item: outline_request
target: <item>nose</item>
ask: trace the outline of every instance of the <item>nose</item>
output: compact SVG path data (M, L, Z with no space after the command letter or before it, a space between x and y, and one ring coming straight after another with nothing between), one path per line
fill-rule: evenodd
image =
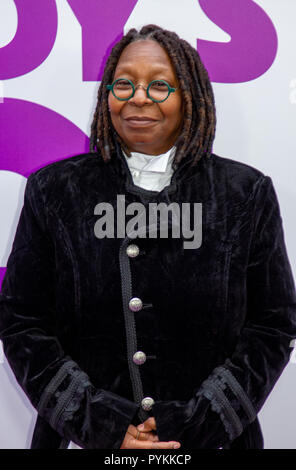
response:
M131 102L138 106L141 106L148 103L152 103L152 100L148 97L146 89L141 85L138 85L135 90L134 96L129 100Z

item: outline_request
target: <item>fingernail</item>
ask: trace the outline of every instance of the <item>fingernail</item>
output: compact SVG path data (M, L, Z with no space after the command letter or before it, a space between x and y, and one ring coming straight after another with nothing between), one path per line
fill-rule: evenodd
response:
M180 448L181 447L180 443L175 443L177 444L174 444L173 448L176 449Z
M137 429L140 431L144 430L144 428L145 428L143 424L141 424L137 426Z

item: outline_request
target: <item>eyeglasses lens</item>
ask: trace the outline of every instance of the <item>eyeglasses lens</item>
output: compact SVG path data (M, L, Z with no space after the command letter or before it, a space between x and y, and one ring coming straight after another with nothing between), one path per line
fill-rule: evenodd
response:
M155 101L162 101L166 99L169 95L169 91L168 87L164 82L160 81L156 81L151 83L149 87L148 94L149 98ZM133 92L133 88L131 84L128 80L120 79L114 83L113 89L113 93L114 93L116 97L122 100L128 100L132 96Z
M128 99L132 96L133 92L133 88L130 82L122 79L115 82L113 87L113 91L116 97L123 100Z
M148 92L150 97L154 100L159 102L164 100L168 97L169 93L169 91L168 87L165 82L159 81L154 81L156 82L152 82L149 88Z

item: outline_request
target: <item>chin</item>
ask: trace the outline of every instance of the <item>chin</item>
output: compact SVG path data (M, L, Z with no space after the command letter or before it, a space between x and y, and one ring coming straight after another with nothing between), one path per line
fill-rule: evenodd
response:
M122 139L127 142L128 142L129 146L129 147L144 146L153 146L155 142L151 142L151 138L148 137L150 136L142 137L142 136L135 139Z

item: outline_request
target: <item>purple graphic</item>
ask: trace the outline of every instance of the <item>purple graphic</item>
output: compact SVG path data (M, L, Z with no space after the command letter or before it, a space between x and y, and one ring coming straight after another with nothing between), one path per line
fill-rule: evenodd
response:
M12 41L8 44L0 49L0 80L11 79L25 74L37 68L48 56L54 44L57 30L57 12L55 0L42 0L42 2L34 0L14 0L18 16L18 24L16 33Z
M250 81L255 79L264 74L271 66L276 56L277 48L277 34L274 26L264 10L254 2L250 0L199 0L199 4L209 18L231 36L231 41L227 43L215 42L197 39L197 49L208 71L211 81L222 83L237 83Z
M55 112L40 105L25 101L14 99L5 98L3 103L0 106L0 170L6 170L15 172L27 177L35 170L48 164L76 154L87 152L89 148L89 139L80 129L67 119ZM6 267L0 267L0 287L6 270Z
M277 34L272 22L266 13L258 4L251 0L199 0L200 6L208 17L231 36L231 41L227 43L216 42L197 39L197 48L213 82L228 83L237 83L253 80L264 74L271 66L276 56L277 48ZM55 0L44 0L40 3L33 0L26 0L25 8L21 0L15 0L18 16L18 25L16 34L11 42L0 49L0 81L23 75L37 68L48 56L54 44L57 31L57 12ZM102 0L67 0L82 28L82 45L83 81L100 81L107 58L114 44L122 37L124 26L138 0L110 0L106 2Z
M87 152L89 147L89 138L75 125L64 117L53 111L45 107L31 102L15 99L5 98L0 107L0 170L6 170L16 172L26 177L31 173L39 168L44 166L49 163L80 153Z
M67 0L82 27L83 70L83 81L101 81L107 57L110 53L113 46L123 36L123 28L135 6L138 0L121 0L119 3L118 0Z

